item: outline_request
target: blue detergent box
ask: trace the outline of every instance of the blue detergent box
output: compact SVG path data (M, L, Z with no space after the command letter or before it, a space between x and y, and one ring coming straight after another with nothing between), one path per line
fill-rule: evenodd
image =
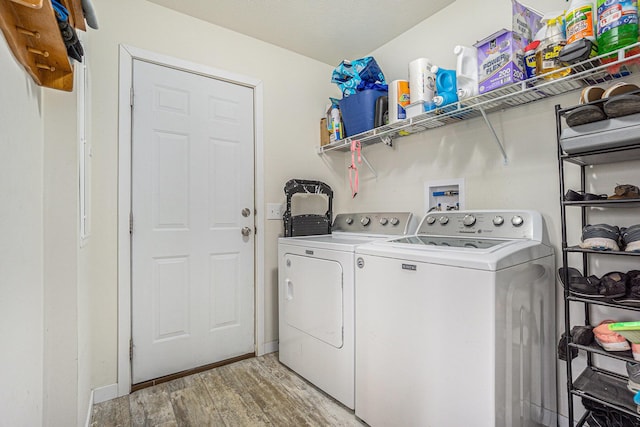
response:
M365 132L374 128L375 116L375 107L377 99L381 96L387 96L389 92L370 89L361 91L344 98L339 101L339 106L341 113L346 137Z

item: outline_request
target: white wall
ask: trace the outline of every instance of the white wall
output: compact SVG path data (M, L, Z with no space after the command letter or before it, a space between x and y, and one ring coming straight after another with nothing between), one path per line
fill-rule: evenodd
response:
M319 133L319 122L328 96L337 94L337 90L330 82L332 67L276 47L175 12L145 1L111 1L99 0L94 2L100 18L100 30L91 33L90 41L93 108L93 214L90 258L92 331L92 387L116 383L117 347L117 134L118 44L124 44L258 79L263 82L264 100L265 202L284 202L283 185L291 177L301 177L324 180L334 187L342 181L342 172L333 173L324 166L323 159L315 154ZM276 240L282 229L281 221L269 221L265 231L266 247L265 296L265 342L277 340L277 283Z
M43 147L42 102L41 91L14 59L3 38L0 38L0 68L2 72L2 81L0 85L0 237L0 340L3 344L0 353L0 408L1 419L0 424L14 426L37 426L42 425L43 385Z

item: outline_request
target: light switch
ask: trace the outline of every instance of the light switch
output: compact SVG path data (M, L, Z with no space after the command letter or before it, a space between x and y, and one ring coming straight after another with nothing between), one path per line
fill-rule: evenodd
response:
M266 219L271 220L281 220L284 212L284 205L280 203L267 203L267 214Z

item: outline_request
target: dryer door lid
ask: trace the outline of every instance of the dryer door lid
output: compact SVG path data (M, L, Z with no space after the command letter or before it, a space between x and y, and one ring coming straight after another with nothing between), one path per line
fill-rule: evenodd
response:
M291 254L287 254L285 258L284 309L284 317L287 324L311 336L337 348L341 348L343 344L343 272L342 265L336 261Z

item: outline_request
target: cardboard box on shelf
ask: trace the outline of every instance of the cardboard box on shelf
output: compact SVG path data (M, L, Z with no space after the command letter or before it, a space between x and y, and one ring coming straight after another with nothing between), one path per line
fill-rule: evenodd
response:
M477 49L478 55L478 71L479 91L481 94L515 82L524 80L524 71L523 52L526 45L526 40L518 34L512 31L502 29L474 45Z
M327 145L331 142L330 138L331 134L327 127L327 119L323 117L320 121L320 145L323 146Z

